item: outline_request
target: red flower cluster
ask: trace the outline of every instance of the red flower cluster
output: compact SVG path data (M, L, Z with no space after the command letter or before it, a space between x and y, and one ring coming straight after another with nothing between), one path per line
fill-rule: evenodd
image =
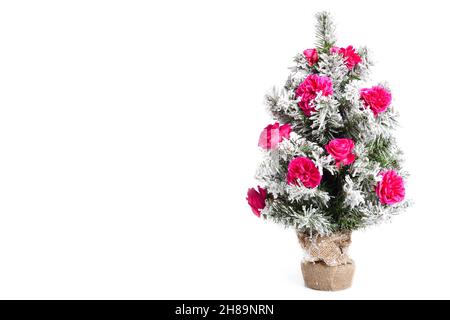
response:
M315 48L313 49L307 49L303 51L303 53L305 57L308 62L309 65L312 66L319 61L318 53L316 49Z
M331 53L336 53L342 55L344 59L346 65L349 70L352 70L355 66L361 62L363 61L357 52L353 47L354 46L349 46L345 48L333 47L330 50Z
M247 197L246 199L252 210L254 214L259 218L261 214L261 210L265 208L265 201L267 197L267 190L258 186L258 191L254 188L250 188L247 193Z
M353 140L344 138L334 139L329 142L325 147L326 151L334 158L336 162L336 166L339 168L341 164L346 165L353 163L355 159L355 155L352 153L354 146Z
M400 202L404 199L405 195L405 190L404 185L403 178L399 175L393 170L388 170L380 173L382 179L377 185L376 189L376 193L379 199L382 204L390 204L388 205L394 204Z
M379 113L385 112L390 104L392 99L391 93L388 90L381 86L375 86L371 88L365 88L360 90L360 95L366 107L370 108L374 114L375 117L377 117Z
M280 126L278 122L273 123L275 124L270 124L264 128L260 135L258 145L262 148L267 150L276 148L281 141L285 138L288 139L291 132L291 128L290 124L285 124Z
M312 102L317 96L320 91L323 96L329 96L333 94L332 82L330 78L325 76L320 76L316 74L310 74L298 87L295 92L296 97L300 97L299 106L306 116L310 116L312 112L315 112L316 110Z
M298 157L291 160L288 166L287 180L288 184L298 185L299 180L305 187L310 188L315 188L320 184L321 180L321 176L319 171L312 160L306 157Z

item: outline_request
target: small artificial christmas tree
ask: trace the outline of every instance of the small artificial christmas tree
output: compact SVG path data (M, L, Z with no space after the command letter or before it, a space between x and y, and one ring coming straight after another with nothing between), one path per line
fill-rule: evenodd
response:
M404 181L406 173L402 171L401 153L392 134L397 124L397 114L391 104L391 92L384 83L370 87L362 87L362 83L367 79L371 64L366 47L356 50L351 46L337 48L334 32L334 23L327 12L317 13L316 48L305 50L294 58L295 64L283 88L266 96L267 107L276 122L267 126L260 135L259 146L264 150L264 158L258 168L256 176L262 186L248 190L247 200L255 215L295 229L299 240L307 255L301 266L306 286L321 290L338 290L350 287L355 264L347 255L351 231L384 221L408 206L405 196Z

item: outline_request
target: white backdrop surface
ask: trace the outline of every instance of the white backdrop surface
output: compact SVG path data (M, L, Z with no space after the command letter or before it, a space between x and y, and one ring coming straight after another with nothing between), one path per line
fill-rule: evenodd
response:
M450 212L448 204L449 93L448 32L450 25L446 1L168 1L10 1L0 2L0 298L39 298L212 299L221 298L248 299L449 298L449 238ZM375 54L372 82L387 81L393 90L394 103L402 115L399 138L411 176L406 191L416 205L388 224L355 233L351 253L357 265L353 288L337 293L317 292L304 288L299 269L301 254L294 232L257 220L244 201L247 188L257 184L252 178L261 155L256 144L261 129L271 121L263 106L263 96L273 85L282 86L295 54L314 45L314 12L329 10L336 16L338 45L367 45Z

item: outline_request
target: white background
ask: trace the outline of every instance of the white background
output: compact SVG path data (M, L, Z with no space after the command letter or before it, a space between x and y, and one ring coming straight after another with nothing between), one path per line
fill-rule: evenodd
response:
M197 1L5 1L0 3L0 298L132 298L145 299L168 298L268 298L306 299L339 298L450 298L448 226L450 222L448 179L449 51L448 32L450 25L445 1ZM283 84L295 54L314 45L314 12L325 9L331 11L337 20L339 45L369 46L376 56L373 83L386 80L391 86L402 121L398 136L406 155L406 166L411 175L406 192L416 205L392 223L353 234L352 256L358 265L352 289L336 293L317 292L304 288L299 269L302 254L293 231L258 220L251 212L244 198L248 187L256 185L253 177L260 154L256 143L261 129L271 121L263 106L263 95L273 86Z

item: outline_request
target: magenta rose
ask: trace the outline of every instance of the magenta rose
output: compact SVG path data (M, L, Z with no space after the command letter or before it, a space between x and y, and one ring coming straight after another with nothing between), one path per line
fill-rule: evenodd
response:
M377 185L376 189L376 193L381 203L391 205L400 202L404 199L405 195L405 190L404 185L403 178L399 175L393 170L388 170L380 173L382 175L382 179Z
M290 124L286 124L279 126L281 125L277 122L269 125L264 128L260 135L258 145L262 148L267 150L276 148L278 145L284 138L288 139L291 132L291 128Z
M332 47L330 50L331 53L334 53L341 54L343 57L346 65L349 70L353 69L356 65L363 61L357 52L353 47L354 46L349 46L346 48Z
M334 46L330 48L330 53L335 54L339 54L339 52L341 48L337 47L338 46Z
M298 105L305 115L309 117L311 113L317 111L312 103L312 102L320 91L323 96L329 96L333 94L332 80L328 77L324 76L320 76L316 74L310 74L298 87L295 92L297 98L300 97L300 102L299 100Z
M315 48L313 49L307 49L303 51L303 53L305 57L308 62L309 65L312 66L316 63L317 63L319 59L317 50Z
M375 117L377 117L379 113L385 112L390 104L392 99L391 93L388 90L381 86L374 86L371 88L364 88L360 90L360 95L366 107L369 107L372 111Z
M336 166L339 168L341 164L346 165L353 163L355 159L355 155L352 152L354 148L354 144L353 140L345 138L337 138L339 139L334 139L329 142L325 147L326 151L334 158L336 162Z
M298 179L306 188L314 188L318 186L321 181L321 177L320 173L318 169L315 165L313 161L306 157L297 157L290 161L288 168L287 180L288 184L294 185L298 185Z
M258 186L258 191L254 188L249 188L248 190L246 199L252 210L254 214L259 218L261 214L261 210L265 208L265 201L267 197L267 190Z

